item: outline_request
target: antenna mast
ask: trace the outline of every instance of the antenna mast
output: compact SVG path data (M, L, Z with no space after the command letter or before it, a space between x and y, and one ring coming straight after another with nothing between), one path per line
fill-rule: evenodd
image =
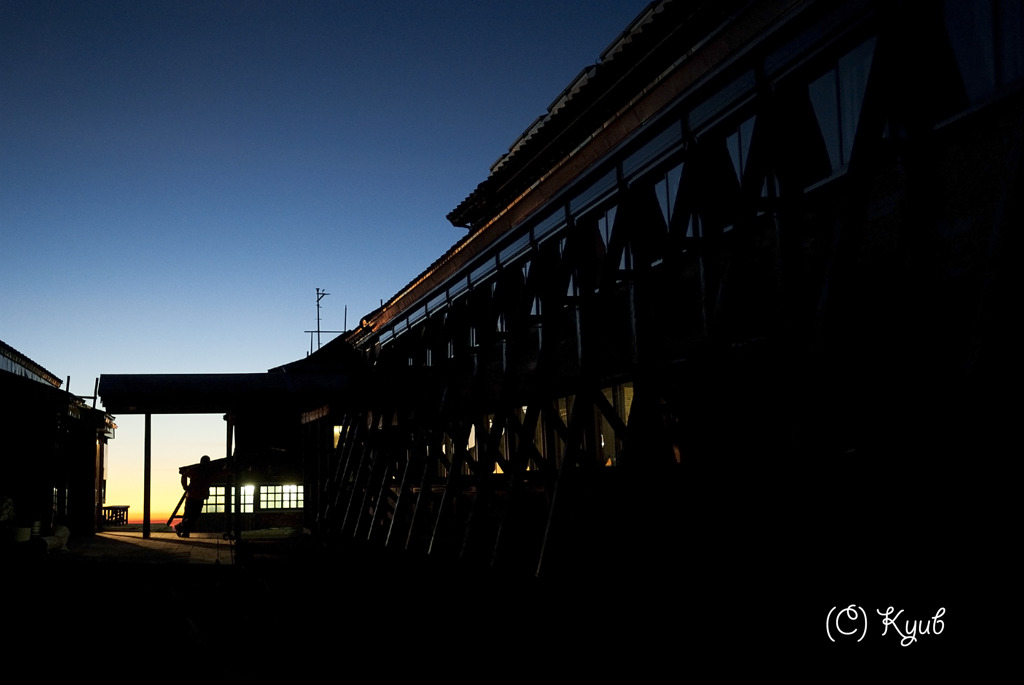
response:
M316 288L317 297L316 301L317 315L317 349L320 349L321 343L320 335L321 331L320 325L321 321L320 313L321 305L320 303L323 297L327 296L329 293L319 288Z
M310 334L310 350L309 354L313 354L313 339L312 334L316 332L317 349L319 350L321 346L321 333L341 333L345 331L325 331L321 330L321 317L320 313L321 305L320 303L324 296L330 295L324 289L316 288L317 327L316 331L304 331ZM347 304L345 311L347 320Z

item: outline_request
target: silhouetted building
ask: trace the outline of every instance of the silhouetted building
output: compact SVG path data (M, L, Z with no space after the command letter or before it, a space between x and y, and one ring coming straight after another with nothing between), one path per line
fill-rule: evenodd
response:
M286 527L302 527L304 523L304 501L305 485L300 451L277 440L276 444L267 443L262 450L244 454L236 452L232 460L240 466L237 492L235 474L228 459L212 460L213 469L223 469L223 473L211 481L210 494L203 506L199 520L192 531L227 532L234 530L236 506L239 519L239 526L242 531ZM184 515L184 494L172 518L171 523ZM179 467L180 474L199 465L195 463ZM246 435L245 428L236 427L238 437Z
M326 353L316 360L330 359L329 365L303 360L261 373L209 374L105 374L100 377L99 392L107 409L113 413L146 415L144 454L151 454L150 418L155 414L222 414L225 419L225 457L222 461L227 467L224 479L215 483L200 522L200 531L232 530L238 532L256 527L299 525L304 523L304 424L309 416L318 417L349 392L349 368ZM144 504L144 520L148 513L148 504Z
M468 234L349 334L324 348L351 345L372 370L372 380L340 406L307 423L307 518L320 534L532 573L586 572L603 578L640 566L680 574L690 553L764 566L793 552L837 557L851 544L923 556L952 531L981 524L982 475L1006 414L991 397L1009 362L1011 269L1021 223L1024 20L1020 3L822 1L698 2L654 1L550 106L492 167L490 175L447 217ZM908 540L887 522L886 493L896 493L899 508L930 512ZM836 496L855 498L857 513L833 511Z
M80 398L61 388L62 382L51 372L7 344L0 342L0 412L8 426L2 449L3 463L0 490L4 505L2 529L4 548L15 539L22 540L28 535L49 536L58 525L67 527L72 536L93 534L101 523L101 510L105 495L106 445L113 436L115 427L110 416L88 405Z

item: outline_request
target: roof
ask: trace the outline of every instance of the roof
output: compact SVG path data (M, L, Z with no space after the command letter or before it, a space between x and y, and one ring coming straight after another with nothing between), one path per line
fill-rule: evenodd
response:
M657 0L648 5L621 35L602 52L598 62L585 68L551 104L546 113L538 118L491 168L491 173L447 218L455 226L477 230L534 185L544 174L576 153L586 141L613 119L640 93L684 60L687 53L744 3L739 0Z
M345 339L351 330L328 342L317 350L301 359L270 369L271 373L283 372L292 373L328 373L342 371L352 377L364 370L361 357Z
M685 95L708 86L709 76L723 74L750 45L764 36L767 24L790 19L814 4L811 0L654 0L601 54L599 62L583 70L549 107L547 113L536 120L491 168L491 175L446 217L453 225L469 229L454 245L386 302L362 318L358 326L341 337L356 349L373 342L377 333L415 307L469 263L481 256L506 234L541 209L603 157L624 144L657 117L671 111L681 115Z
M40 381L48 383L54 387L58 388L62 385L62 381L54 374L32 360L22 353L0 340L0 358L9 360L15 367L20 367L21 371L17 369L8 369L23 376L26 372ZM5 369L4 365L0 364L0 369Z
M277 407L283 403L304 406L323 403L348 389L348 377L340 373L278 373L201 374L145 374L101 375L99 393L108 412L115 414L224 413L273 403Z

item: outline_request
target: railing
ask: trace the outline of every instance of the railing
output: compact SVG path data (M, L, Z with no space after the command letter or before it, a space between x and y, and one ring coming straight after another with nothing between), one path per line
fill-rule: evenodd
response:
M125 505L117 505L113 506L103 506L101 513L103 522L108 525L118 526L127 524L127 519L129 506Z

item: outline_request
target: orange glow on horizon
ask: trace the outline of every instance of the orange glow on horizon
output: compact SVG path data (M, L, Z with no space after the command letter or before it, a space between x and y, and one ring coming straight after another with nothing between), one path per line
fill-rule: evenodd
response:
M162 513L157 513L151 512L150 517L150 523L162 525L166 524L171 515L170 511ZM129 515L127 523L131 525L140 525L144 523L143 515L139 514L134 516Z

